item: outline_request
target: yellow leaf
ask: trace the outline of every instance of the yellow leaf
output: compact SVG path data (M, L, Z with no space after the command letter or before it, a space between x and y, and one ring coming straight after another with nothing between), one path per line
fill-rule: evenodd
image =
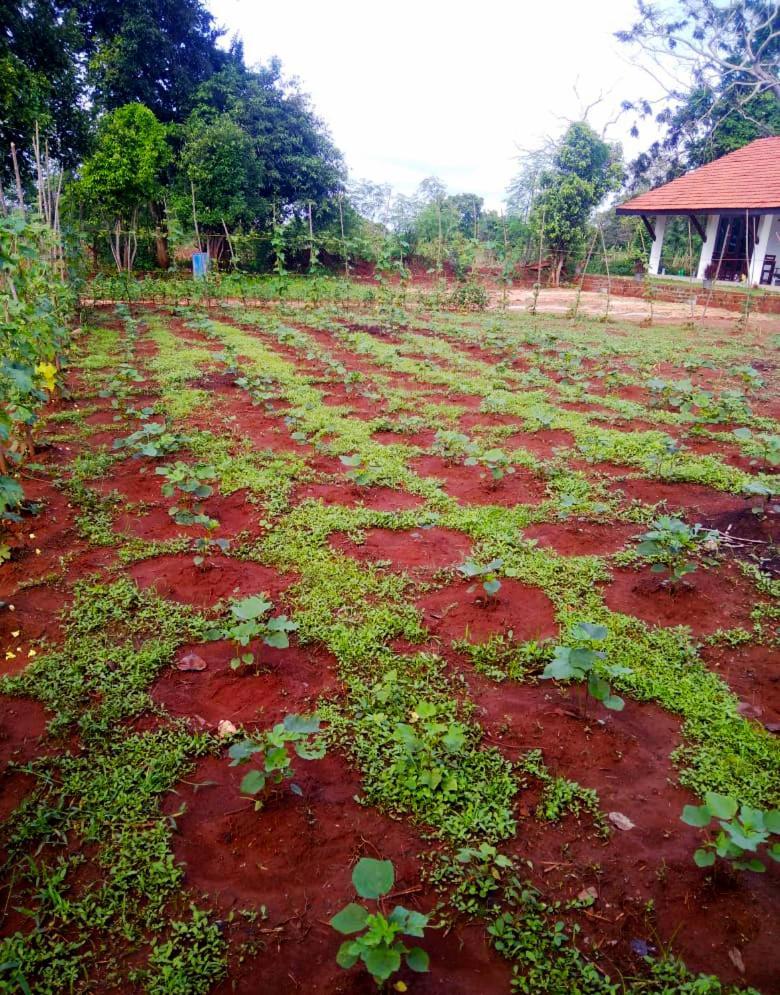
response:
M52 363L41 362L36 365L36 371L42 378L48 390L54 390L56 382L56 368Z
M404 982L399 980L393 986L394 990L398 992L408 992L408 987Z

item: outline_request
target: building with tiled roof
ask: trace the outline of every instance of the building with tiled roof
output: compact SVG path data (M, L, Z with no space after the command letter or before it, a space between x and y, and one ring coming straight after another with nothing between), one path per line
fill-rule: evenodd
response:
M655 189L634 197L617 208L618 215L640 215L653 239L649 267L651 273L658 274L666 222L670 216L688 217L704 240L698 268L698 278L736 280L748 279L752 284L780 285L780 136L760 139Z

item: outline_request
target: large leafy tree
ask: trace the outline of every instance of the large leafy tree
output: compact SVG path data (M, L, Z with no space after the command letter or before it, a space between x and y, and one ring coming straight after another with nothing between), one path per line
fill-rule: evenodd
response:
M110 224L109 240L116 265L119 270L132 268L135 254L135 232L140 211L162 198L164 173L173 155L168 139L168 128L160 122L149 108L133 102L104 115L100 123L93 153L84 163L75 191L91 221L97 225Z
M76 0L87 59L87 79L94 102L100 109L111 110L132 102L144 103L162 122L183 121L191 108L196 88L229 61L241 58L240 47L225 53L217 44L223 32L215 25L214 19L201 0Z
M176 212L183 219L194 210L197 218L199 233L205 235L211 255L219 255L223 249L223 240L229 231L247 230L253 226L258 217L268 214L268 205L261 193L263 182L262 166L256 155L252 140L248 133L227 114L222 113L210 121L195 118L188 127L180 158L180 170L174 199Z
M551 282L557 286L566 263L572 260L581 248L591 215L609 192L619 188L623 178L623 167L619 148L606 142L584 121L571 124L552 153L549 167L538 175L538 190L532 208L532 222L539 236L543 238L552 257Z
M82 38L78 19L71 5L61 4L53 0L4 0L0 22L0 177L5 187L12 178L13 168L9 153L12 141L19 150L21 170L25 177L32 171L31 145L37 123L41 134L49 141L51 155L66 167L73 167L87 149L89 118L83 95L83 81L79 63Z
M308 202L321 203L343 189L344 175L343 162L324 125L314 113L305 94L283 78L280 63L274 60L267 66L252 70L234 62L206 81L198 90L188 126L213 124L220 116L225 116L241 128L250 140L258 176L258 196L282 210L293 211Z

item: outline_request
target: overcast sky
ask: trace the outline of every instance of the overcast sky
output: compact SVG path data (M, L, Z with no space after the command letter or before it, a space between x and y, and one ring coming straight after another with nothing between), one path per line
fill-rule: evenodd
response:
M361 0L297 0L274 5L264 0L207 0L219 24L242 37L249 65L279 55L287 75L298 76L347 161L351 177L389 183L407 195L427 176L436 175L454 192L468 191L483 195L488 207L500 207L520 147L533 148L545 135L560 132L568 119L579 118L585 106L603 94L603 100L588 116L598 130L617 115L622 99L657 95L648 76L631 62L631 53L612 36L633 22L634 0L531 2L523 0L478 0L467 5L441 0L396 0L390 5ZM608 129L606 138L623 142L627 157L649 144L655 133L647 125L638 143L629 137L630 119L626 115Z

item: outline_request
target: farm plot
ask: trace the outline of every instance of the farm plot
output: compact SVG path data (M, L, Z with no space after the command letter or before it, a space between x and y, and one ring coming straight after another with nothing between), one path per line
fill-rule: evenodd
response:
M775 907L780 876L780 683L777 676L777 369L764 342L751 337L506 316L400 314L385 323L357 307L284 305L253 310L97 309L83 329L71 378L72 397L49 410L36 463L25 466L28 511L9 530L10 559L0 570L4 886L0 991L369 992L384 982L397 992L775 992L780 972Z

